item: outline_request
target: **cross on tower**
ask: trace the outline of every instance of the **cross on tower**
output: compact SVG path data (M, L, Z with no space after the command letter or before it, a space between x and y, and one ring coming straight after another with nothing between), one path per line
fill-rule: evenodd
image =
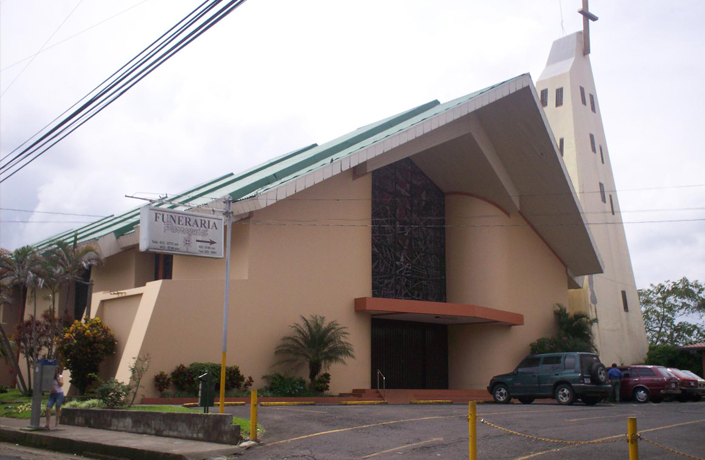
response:
M582 0L583 8L577 11L583 16L583 29L584 47L583 54L586 55L590 54L590 47L589 24L590 21L596 21L600 19L589 11L588 0Z

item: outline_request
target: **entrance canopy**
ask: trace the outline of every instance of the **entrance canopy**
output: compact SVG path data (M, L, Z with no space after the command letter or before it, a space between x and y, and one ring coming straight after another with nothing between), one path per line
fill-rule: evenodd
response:
M370 297L355 298L355 311L368 313L377 318L430 323L445 324L492 323L504 324L512 326L524 324L524 315L475 305L437 302L406 300Z

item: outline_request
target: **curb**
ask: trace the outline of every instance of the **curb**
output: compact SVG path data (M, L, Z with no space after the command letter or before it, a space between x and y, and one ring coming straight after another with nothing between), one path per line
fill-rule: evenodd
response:
M91 457L118 458L128 458L138 460L147 460L151 459L162 460L193 460L194 456L174 453L162 452L131 447L111 445L74 439L61 438L45 435L40 432L25 432L5 427L0 427L0 441L41 449ZM223 449L223 455L231 455L236 452L242 453L244 449L234 446Z
M338 404L343 405L374 405L387 404L386 400L382 401L342 401Z
M311 405L315 405L316 403L312 401L302 401L300 402L262 402L261 401L260 406L290 406Z
M410 404L451 404L454 402L451 400L412 400L411 399Z

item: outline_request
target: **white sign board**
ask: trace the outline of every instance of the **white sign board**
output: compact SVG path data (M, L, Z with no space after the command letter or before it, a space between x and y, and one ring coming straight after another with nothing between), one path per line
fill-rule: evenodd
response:
M217 258L223 258L224 217L220 216L214 216L206 214L178 211L167 209L146 206L140 209L140 251L146 251Z

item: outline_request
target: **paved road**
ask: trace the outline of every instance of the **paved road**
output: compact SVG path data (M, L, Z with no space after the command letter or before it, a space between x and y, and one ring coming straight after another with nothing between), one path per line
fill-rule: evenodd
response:
M64 460L82 458L81 456L52 452L50 451L15 445L16 444L0 443L0 460Z
M243 459L371 459L380 460L393 458L422 459L436 458L459 459L468 457L468 442L467 405L439 405L429 406L402 405L398 406L325 406L261 407L260 422L266 429L261 445L250 449L243 455ZM647 438L691 455L705 457L705 403L622 404L618 405L602 404L592 407L576 404L572 406L559 406L554 402L538 402L531 405L514 405L478 404L478 413L487 421L518 432L554 439L581 441L604 439L609 440L627 433L627 417L636 416L640 433ZM569 446L520 437L480 423L478 427L478 456L482 459L520 459L537 458L542 460L628 458L627 442L592 445ZM640 441L641 459L680 459L684 458ZM249 419L249 407L230 407L228 412Z

